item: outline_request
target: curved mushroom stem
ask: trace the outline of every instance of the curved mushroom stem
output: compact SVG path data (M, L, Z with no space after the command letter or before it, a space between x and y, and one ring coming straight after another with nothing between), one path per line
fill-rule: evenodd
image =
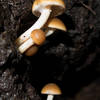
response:
M54 96L52 95L48 95L47 100L53 100Z
M50 15L51 11L50 9L45 9L41 10L41 15L37 21L36 20L35 24L32 25L34 26L32 26L26 31L15 41L17 45L20 45L26 41L30 36L31 32L35 29L39 29L43 27L43 26L47 21Z
M20 53L23 53L29 48L33 45L34 45L34 42L32 38L29 38L29 39L20 46L19 45L18 51L19 49ZM46 37L47 37L53 34L56 29L48 29L44 32L46 33Z

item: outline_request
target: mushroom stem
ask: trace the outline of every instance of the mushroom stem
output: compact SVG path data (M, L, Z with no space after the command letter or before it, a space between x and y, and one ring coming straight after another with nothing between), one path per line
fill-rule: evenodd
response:
M47 100L53 100L54 96L52 95L48 95Z
M54 29L50 28L52 29L48 29L44 32L46 33L46 37L50 36L51 35L55 32L56 29Z
M20 52L21 53L23 53L29 48L33 45L34 45L34 42L32 38L29 39L21 45L18 49Z
M20 45L26 41L30 36L31 32L35 29L39 29L43 27L43 26L47 21L50 15L51 11L51 10L46 8L46 9L41 10L41 15L37 21L36 20L35 24L32 25L34 26L32 26L26 31L16 40L16 44L19 45Z
M19 49L20 53L23 53L29 48L33 45L34 45L34 42L32 38L29 38L28 40L24 42L20 47L19 45L18 51ZM48 29L44 32L46 33L46 37L47 37L53 34L56 29Z

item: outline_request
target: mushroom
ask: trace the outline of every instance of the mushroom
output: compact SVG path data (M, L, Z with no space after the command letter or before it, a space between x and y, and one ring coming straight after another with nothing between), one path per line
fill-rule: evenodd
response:
M23 53L34 44L40 45L43 44L44 40L45 42L46 37L45 36L45 32L41 31L43 30L37 29L35 30L33 30L31 34L31 38L29 39L20 46L19 46L18 50L19 48L20 53Z
M47 94L48 95L47 100L53 100L54 95L61 95L62 94L61 89L58 87L59 86L54 83L50 83L46 85L42 88L41 93L42 94Z
M46 36L48 36L54 33L55 30L58 29L63 31L67 31L66 27L62 21L60 19L56 18L53 18L49 20L48 21L45 25L46 31L45 29ZM48 27L48 28L47 29L47 27Z
M63 31L67 31L66 27L63 22L59 19L58 18L53 18L48 20L48 22L45 25L44 29L46 29L46 32L45 33L46 33L46 37L50 36L52 34L53 34L56 29L63 30ZM32 48L31 47L25 52L26 55L28 56L31 56L34 55L34 48L33 47ZM23 45L25 45L28 42L28 40L26 41L26 43L23 44L19 47L22 48ZM32 54L32 49L33 49L33 54ZM30 51L31 55L29 54ZM29 43L28 45L30 45ZM30 47L28 46L28 47ZM30 50L28 51L28 50ZM33 39L34 40L34 39ZM26 46L27 46L27 45ZM25 46L24 46L25 47ZM27 47L26 47L27 48ZM28 52L28 53L27 52ZM29 55L28 54L29 54Z
M51 17L57 16L63 13L65 9L65 4L63 0L35 0L32 7L32 11L34 15L39 16L40 16L39 19L34 23L36 24L34 24L26 31L16 40L16 44L19 45L20 45L25 42L29 37L30 39L30 35L31 33L34 29L38 29L42 28L47 21L50 15L53 16Z
M29 49L25 51L25 55L28 56L32 56L36 54L38 50L38 46L34 45L32 45Z

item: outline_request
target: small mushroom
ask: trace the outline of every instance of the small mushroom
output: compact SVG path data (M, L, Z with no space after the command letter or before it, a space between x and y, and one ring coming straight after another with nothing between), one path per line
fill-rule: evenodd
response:
M25 51L25 55L28 56L32 56L36 54L38 50L38 46L34 45L32 46L27 50Z
M46 31L45 30L46 36L48 36L54 33L55 30L58 29L66 32L67 30L66 26L64 24L60 19L56 18L53 18L49 20L45 25ZM47 27L48 27L48 28L47 29Z
M46 37L45 36L45 32L41 31L43 30L37 29L33 31L32 30L31 36L32 37L25 42L18 48L21 54L22 53L23 53L34 44L40 45L43 44L44 40L45 42Z
M46 37L47 37L54 33L55 30L57 29L65 31L67 31L66 27L62 21L60 19L56 18L51 18L53 19L48 20L48 22L46 23L44 28L46 29L45 34L46 32ZM34 47L33 49L34 46L31 47L33 48L30 47L25 53L26 56L30 56L34 55L36 52L34 53ZM33 40L34 40L34 39L33 38ZM33 50L33 51L32 52L32 50ZM30 54L30 53L31 53L31 54ZM32 53L33 53L33 54L32 54ZM29 55L28 55L28 54L29 54Z
M41 94L47 94L48 95L47 100L53 100L54 95L61 95L62 94L61 89L58 87L59 86L54 83L50 83L46 85L45 85L41 91Z
M35 44L39 45L43 44L44 40L45 42L46 37L45 36L45 32L41 31L43 30L37 29L33 31L32 30L31 36L32 40L36 43Z
M34 24L26 31L16 40L16 43L18 46L25 42L30 36L31 32L35 29L39 29L42 28L47 21L50 15L53 16L51 17L57 16L63 13L65 9L65 4L63 0L35 0L32 7L32 11L34 15L39 16L40 16L39 19L34 23L36 24Z

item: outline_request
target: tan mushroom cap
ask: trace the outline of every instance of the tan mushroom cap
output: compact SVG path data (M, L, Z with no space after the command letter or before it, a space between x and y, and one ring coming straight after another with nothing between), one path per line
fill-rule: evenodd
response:
M39 45L43 44L46 38L45 34L46 33L39 29L35 29L37 30L33 30L31 34L31 38L32 38L35 44Z
M59 86L54 83L50 83L46 85L45 85L41 91L42 94L49 94L54 95L58 95L62 94L61 91L62 90L58 87Z
M47 27L57 29L65 31L67 31L67 29L65 25L61 20L57 18L52 18L54 19L50 19L45 25L45 27Z
M40 16L41 12L40 14L41 10L42 10L46 8L49 8L50 7L52 11L51 17L52 16L57 16L61 14L65 11L65 4L63 0L35 0L32 7L32 11L34 15L39 16Z
M36 54L38 50L38 47L35 45L31 46L25 53L26 56L32 56Z

